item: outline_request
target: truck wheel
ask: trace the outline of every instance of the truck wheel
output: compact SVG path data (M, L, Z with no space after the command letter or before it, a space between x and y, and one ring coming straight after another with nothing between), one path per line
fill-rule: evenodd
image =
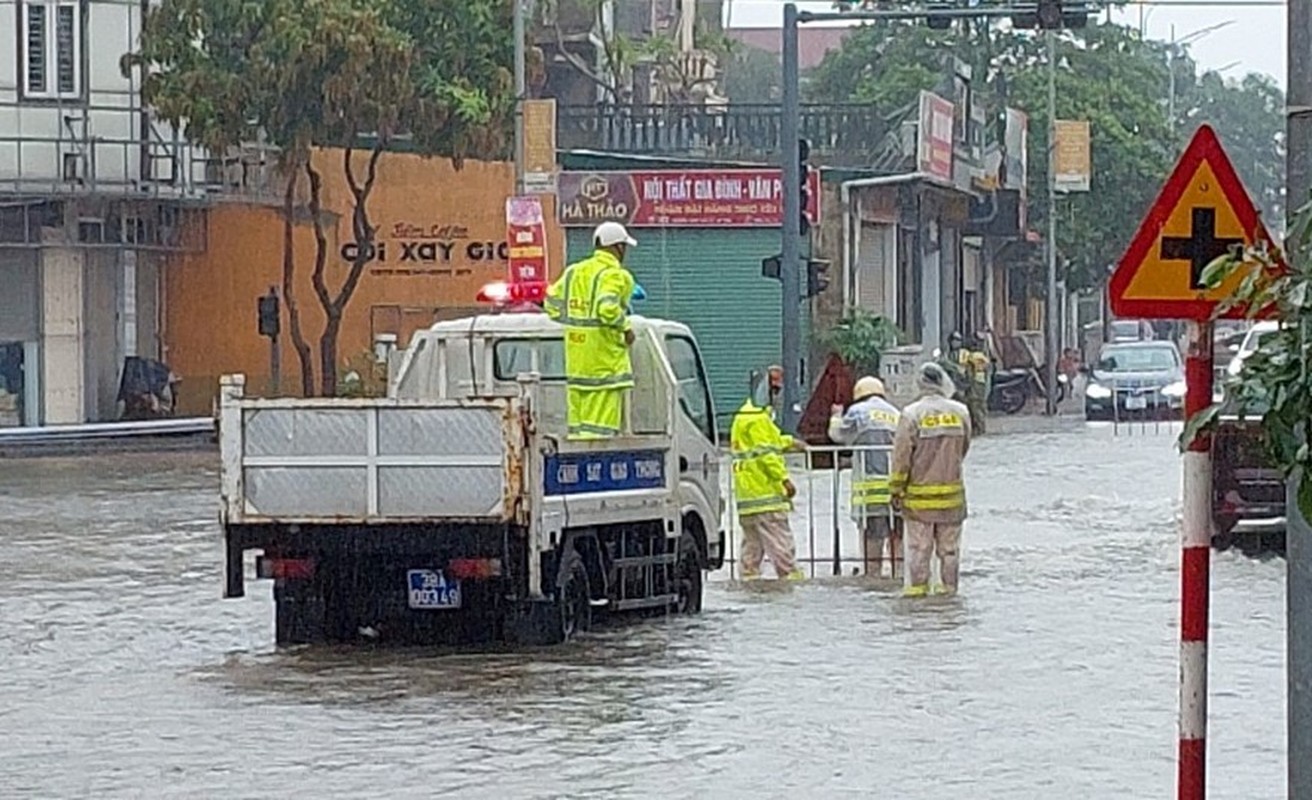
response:
M693 537L685 534L679 542L679 556L676 564L677 610L679 614L697 614L701 612L703 603L704 581L702 558Z
M587 572L582 558L578 552L571 548L562 565L559 574L564 577L558 582L557 599L559 626L557 638L559 642L564 642L589 629L591 625L591 606Z

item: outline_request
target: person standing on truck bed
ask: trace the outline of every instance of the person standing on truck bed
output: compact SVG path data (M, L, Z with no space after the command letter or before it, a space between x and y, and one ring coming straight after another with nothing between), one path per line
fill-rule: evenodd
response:
M907 547L906 569L909 581L905 596L923 596L928 593L932 554L938 553L944 592L952 595L958 590L960 537L967 510L962 468L970 443L972 429L969 409L963 404L951 399L955 389L945 370L937 363L929 362L921 366L918 378L920 397L902 411L894 442L891 478L891 492L894 506L900 508L905 520Z
M795 567L795 543L788 518L796 488L789 476L783 455L786 451L804 449L804 445L781 432L774 420L772 403L782 390L784 375L781 367L773 366L768 369L767 401L759 407L750 396L734 417L731 430L734 485L739 518L743 531L741 554L743 580L759 579L763 556L768 555L774 565L777 577L798 580L804 576Z
M864 533L865 574L870 577L881 577L882 573L884 543L889 542L890 577L899 577L902 539L901 524L891 508L890 478L890 452L900 415L898 409L886 399L886 390L882 381L872 376L864 376L856 382L853 392L854 401L845 411L841 405L834 405L828 429L829 438L836 444L872 448L853 452L853 470L851 490L851 516Z
M595 251L590 257L568 267L557 281L548 288L544 308L550 318L563 324L566 329L565 353L568 435L569 439L594 439L611 437L621 433L624 392L634 386L634 379L629 348L634 340L628 309L635 289L635 279L622 265L627 249L638 244L618 222L603 222L594 232Z

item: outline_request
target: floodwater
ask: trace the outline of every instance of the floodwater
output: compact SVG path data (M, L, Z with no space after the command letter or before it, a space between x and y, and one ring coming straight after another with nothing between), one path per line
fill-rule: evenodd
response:
M704 615L605 629L568 646L546 651L488 654L342 650L274 651L269 583L251 582L245 599L221 601L222 554L216 507L216 466L213 454L136 455L79 460L0 462L0 797L599 797L849 797L948 798L1153 798L1174 793L1176 740L1179 469L1172 435L1113 436L1110 428L1071 424L1064 430L989 436L971 454L962 598L907 601L888 588L824 579L776 589L711 583ZM1213 564L1210 797L1243 800L1284 796L1283 563L1221 553Z

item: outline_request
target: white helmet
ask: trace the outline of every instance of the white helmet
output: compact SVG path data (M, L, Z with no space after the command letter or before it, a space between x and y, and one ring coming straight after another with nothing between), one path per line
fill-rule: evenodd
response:
M612 221L608 221L600 224L595 230L593 239L596 247L604 247L623 244L633 248L638 243L629 235L626 229L622 224Z
M886 397L886 389L884 383L878 378L871 376L864 376L856 382L853 392L853 397L856 402L872 396Z

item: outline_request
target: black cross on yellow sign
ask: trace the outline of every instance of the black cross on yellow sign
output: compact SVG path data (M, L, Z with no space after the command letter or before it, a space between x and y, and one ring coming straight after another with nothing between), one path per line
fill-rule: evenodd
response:
M1159 255L1162 260L1182 260L1190 262L1190 287L1197 290L1205 289L1201 279L1204 269L1215 259L1229 252L1231 247L1244 244L1242 237L1216 237L1216 212L1214 208L1196 208L1192 209L1190 233L1187 237L1164 236L1160 242Z
M1149 211L1112 276L1109 287L1113 313L1123 317L1209 320L1219 305L1233 294L1243 276L1237 269L1215 287L1203 286L1202 274L1208 264L1234 247L1271 240L1252 202L1211 127L1201 125ZM1243 316L1245 308L1227 309L1226 316Z

